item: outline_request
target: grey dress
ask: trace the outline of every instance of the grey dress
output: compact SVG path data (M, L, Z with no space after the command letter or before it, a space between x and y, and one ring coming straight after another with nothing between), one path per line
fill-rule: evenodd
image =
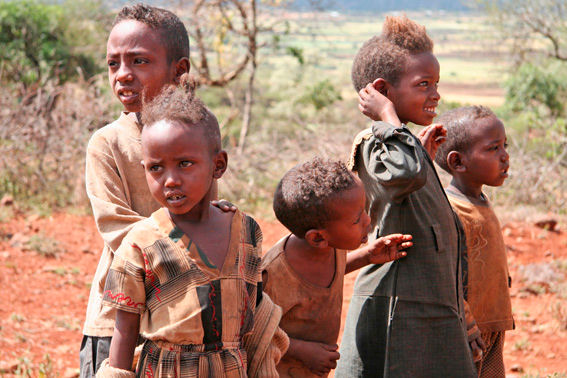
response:
M371 265L362 269L357 278L346 321L340 349L340 357L335 377L475 377L475 372L467 339L464 317L461 264L463 240L458 219L453 212L428 154L419 141L405 126L397 128L384 122L375 122L372 129L360 133L355 140L351 165L363 182L367 193L367 202L373 228L369 236L371 240L383 235L399 232L412 235L414 244L404 259L381 265Z

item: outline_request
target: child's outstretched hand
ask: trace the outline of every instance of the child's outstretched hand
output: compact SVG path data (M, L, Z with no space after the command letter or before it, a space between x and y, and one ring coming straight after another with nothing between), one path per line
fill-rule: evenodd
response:
M369 264L380 264L399 259L406 256L407 252L403 250L412 246L412 236L408 234L393 234L378 238L367 245L368 253Z
M436 159L435 158L436 152L439 146L446 141L447 130L440 124L433 124L426 127L419 132L417 136L420 140L422 144L429 154L432 160Z
M336 362L340 356L337 345L332 345L316 342L305 341L301 340L302 358L299 359L315 374L321 376L328 373L332 369L336 368Z
M211 201L211 205L212 205L219 208L220 209L224 212L230 212L228 211L234 212L238 209L237 208L234 204L226 200L222 199L220 200L215 200Z
M395 126L401 126L401 122L397 116L393 103L383 94L385 82L383 79L378 79L371 83L370 83L359 91L359 110L365 115L374 121L381 120L389 123Z

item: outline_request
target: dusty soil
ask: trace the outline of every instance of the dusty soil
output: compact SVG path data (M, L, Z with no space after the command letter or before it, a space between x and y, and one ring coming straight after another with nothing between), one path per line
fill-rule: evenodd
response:
M0 225L0 332L0 376L24 375L73 377L78 373L78 353L90 283L94 273L102 245L91 217L58 213L46 218L19 216ZM505 360L509 376L539 375L543 376L556 372L567 373L567 287L565 277L567 273L567 232L550 232L525 223L510 223L502 226L509 253L509 263L514 282L512 292L516 330L506 333ZM279 224L260 221L264 234L264 247L270 246L286 232ZM520 273L534 266L543 268L549 273L538 281L525 280ZM343 317L346 313L356 274L350 274L346 280ZM32 244L49 256L49 250L56 250L51 258L30 249Z

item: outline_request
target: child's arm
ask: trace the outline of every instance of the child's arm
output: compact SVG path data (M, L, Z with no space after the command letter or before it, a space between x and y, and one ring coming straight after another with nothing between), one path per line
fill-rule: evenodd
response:
M411 241L412 237L411 235L403 234L393 234L378 238L367 245L351 252L347 254L345 274L347 274L364 266L371 264L381 264L401 258L406 256L408 254L402 249L406 249L414 245Z
M378 79L371 83L370 83L359 91L359 110L366 116L375 121L380 120L389 123L394 126L398 127L402 125L398 117L393 104L389 99L380 92L384 85L384 79Z
M140 316L138 313L134 313L121 310L117 310L115 328L111 343L109 355L109 365L112 367L126 370L130 370L132 367L132 363L139 332Z
M286 355L294 358L302 362L314 373L318 375L323 375L327 373L332 369L336 368L336 361L339 359L340 355L337 350L339 346L335 345L329 345L317 342L313 342L290 338L290 344Z
M467 330L468 341L473 355L473 360L476 362L480 361L486 348L483 338L481 337L481 333L475 320L469 305L467 301L464 301L465 315Z

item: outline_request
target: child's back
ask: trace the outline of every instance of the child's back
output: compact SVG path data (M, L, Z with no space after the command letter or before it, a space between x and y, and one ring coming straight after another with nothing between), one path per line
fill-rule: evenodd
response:
M400 123L412 122L422 125L431 125L439 97L436 84L439 79L439 65L432 53L432 44L424 29L404 18L387 18L382 36L373 38L361 48L353 65L353 80L359 90L369 82L374 84L368 95L394 107L397 124L378 122L372 128L358 135L353 147L352 164L365 186L373 229L368 237L373 238L389 233L398 232L412 234L414 243L406 259L383 265L375 265L364 268L357 278L345 326L337 376L446 377L474 377L474 369L466 336L461 280L461 250L460 227L443 190L429 154L434 154L444 130L439 126L432 126L420 133L421 141ZM373 77L358 87L357 83L372 70L376 71Z

